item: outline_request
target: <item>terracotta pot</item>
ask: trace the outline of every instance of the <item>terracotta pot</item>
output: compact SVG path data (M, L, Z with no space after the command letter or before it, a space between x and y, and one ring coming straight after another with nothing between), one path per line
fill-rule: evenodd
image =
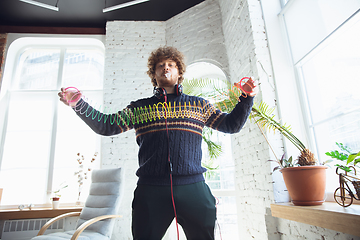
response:
M326 166L302 166L300 167L296 167L284 168L280 170L282 172L285 183L290 196L294 205L310 206L311 205L321 205L324 201L325 196L326 178Z

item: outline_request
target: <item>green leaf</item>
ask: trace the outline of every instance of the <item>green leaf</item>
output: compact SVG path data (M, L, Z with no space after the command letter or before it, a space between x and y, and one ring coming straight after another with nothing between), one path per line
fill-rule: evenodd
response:
M352 153L351 149L347 146L342 143L337 143L336 141L336 144L340 149L341 150L346 152L350 154Z
M351 168L347 166L337 164L334 166L336 166L343 170L347 172L350 172L351 170Z
M348 158L347 163L348 164L352 162L358 157L360 156L360 150L358 153L354 154L350 154ZM356 164L355 162L354 165Z
M251 119L255 121L261 128L270 130L275 131L273 132L278 131L286 138L296 147L301 151L305 150L306 148L304 144L291 132L291 128L290 126L286 124L282 124L276 120L275 119L275 115L273 114L274 108L269 108L267 104L263 102L262 101L259 105L255 103L254 104L252 108Z
M348 159L348 155L344 153L340 153L340 152L336 150L334 151L324 153L326 154L326 155L331 157L332 158L333 158L343 161Z

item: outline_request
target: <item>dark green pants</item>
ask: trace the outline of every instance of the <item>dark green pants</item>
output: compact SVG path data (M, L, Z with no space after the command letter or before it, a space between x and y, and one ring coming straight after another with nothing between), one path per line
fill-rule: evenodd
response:
M174 214L171 196L171 190L169 186L138 185L134 193L134 197L132 205L132 232L134 240L161 240L174 218ZM211 193L209 188L205 182L200 182L187 185L174 186L174 196L178 222L182 227L188 240L213 240L216 215L215 199Z

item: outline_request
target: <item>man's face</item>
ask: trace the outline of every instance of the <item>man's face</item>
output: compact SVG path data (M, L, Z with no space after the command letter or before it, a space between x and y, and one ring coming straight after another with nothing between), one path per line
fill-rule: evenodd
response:
M158 62L155 67L155 77L157 84L158 87L163 88L168 87L172 87L179 82L178 81L178 80L180 76L175 61L169 59L165 59Z

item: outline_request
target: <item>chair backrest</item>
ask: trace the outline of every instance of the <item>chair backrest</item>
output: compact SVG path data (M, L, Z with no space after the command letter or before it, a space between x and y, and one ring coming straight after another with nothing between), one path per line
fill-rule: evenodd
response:
M111 215L118 214L118 212L122 195L122 187L123 183L122 178L122 171L120 167L115 169L105 169L93 170L91 178L91 182L89 194L84 207L80 215L77 225L77 227L86 221L95 217L106 215ZM87 230L95 231L110 238L111 236L115 221L115 219L107 219L95 223L89 226Z

